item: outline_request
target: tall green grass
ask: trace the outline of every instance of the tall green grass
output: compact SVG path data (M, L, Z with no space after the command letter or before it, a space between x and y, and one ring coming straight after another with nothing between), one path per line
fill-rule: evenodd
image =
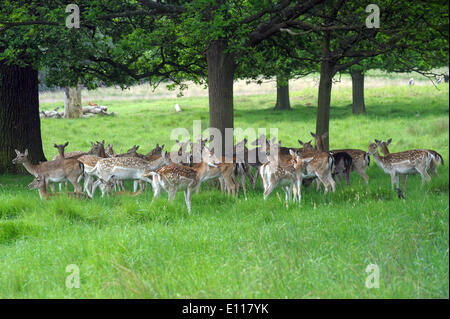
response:
M0 176L0 297L5 298L396 298L449 298L449 292L449 233L449 164L448 86L441 85L439 91L432 87L387 87L366 90L367 115L351 115L351 90L343 89L333 90L330 129L330 143L333 148L348 147L366 149L370 140L393 138L391 152L414 148L432 148L442 154L446 165L439 168L439 177L421 187L420 176L410 176L407 181L406 200L399 200L391 189L390 178L372 163L368 171L370 181L368 187L358 175L351 174L351 187L339 184L335 193L325 196L311 187L303 189L302 203L285 205L283 193L279 190L263 201L261 187L249 191L248 201L241 195L235 200L204 184L199 195L193 195L191 216L187 214L183 194L179 193L173 203L168 203L165 195L152 202L152 192L148 191L138 197L96 197L92 200L77 200L63 197L41 202L36 191L29 191L26 186L33 178L29 176ZM176 101L168 99L104 102L117 116L88 118L76 120L42 119L42 131L45 153L49 159L57 154L52 143L70 141L68 150L88 149L91 141L104 139L118 148L139 144L143 153L148 151L158 142L171 146L170 132L173 127L185 127L192 132L192 121L201 119L203 127L208 127L207 98L182 98ZM275 94L235 97L235 127L277 127L284 146L296 146L297 138L309 140L315 124L316 88L291 93L292 111L274 112ZM378 264L380 271L380 289L365 288L368 264ZM80 289L66 287L66 267L71 264L80 266ZM177 114L172 108L178 102L184 111Z

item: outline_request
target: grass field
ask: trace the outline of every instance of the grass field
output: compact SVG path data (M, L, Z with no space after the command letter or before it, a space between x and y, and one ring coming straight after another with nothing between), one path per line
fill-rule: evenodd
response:
M351 188L339 183L336 193L325 196L310 187L303 190L302 203L285 206L281 189L263 201L261 188L251 190L247 202L241 194L236 200L204 185L199 195L193 195L191 216L187 214L183 194L178 192L175 202L167 204L167 194L152 203L152 192L148 191L139 197L97 197L89 201L63 198L41 201L37 192L26 189L32 176L0 176L0 298L396 298L449 298L449 85L440 85L438 91L431 84L414 87L398 86L367 88L366 93L367 115L351 116L351 88L337 88L333 91L330 130L330 143L333 149L345 147L367 149L370 140L393 138L391 152L415 148L435 149L444 156L445 166L439 168L439 177L421 187L419 176L409 176L404 200L399 200L391 190L390 178L372 162L368 172L370 180L368 187L358 175L351 175ZM192 121L200 118L205 129L208 122L207 97L186 97L178 99L140 99L93 101L108 106L117 116L88 118L76 120L42 119L42 135L47 159L56 154L53 144L71 141L67 150L89 149L90 141L103 140L125 150L134 144L141 145L140 153L146 153L158 142L171 146L170 133L172 128L184 127L192 131ZM274 112L275 94L235 96L235 127L277 127L284 146L297 146L297 138L308 140L315 126L317 87L291 92L292 112ZM365 288L368 264L378 264L380 272L380 288ZM66 266L76 264L80 271L80 288L66 288ZM53 108L61 102L44 103L41 108ZM176 114L172 106L178 102L184 111Z

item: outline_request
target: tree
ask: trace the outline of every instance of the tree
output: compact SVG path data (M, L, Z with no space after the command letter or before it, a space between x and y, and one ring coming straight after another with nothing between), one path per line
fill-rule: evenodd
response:
M276 78L277 88L277 98L274 110L289 110L291 109L289 97L289 78L282 75L278 75Z
M316 125L316 134L321 135L329 131L330 105L331 98L332 80L336 73L344 71L366 59L394 50L414 50L418 52L425 52L438 44L447 43L442 48L448 58L448 32L441 27L446 23L438 23L442 12L446 12L448 17L448 3L439 0L437 5L429 6L429 2L422 1L408 2L399 2L383 1L377 3L381 11L380 28L368 28L365 22L368 14L365 12L366 2L358 1L331 0L313 8L307 13L308 19L297 20L289 22L290 29L298 29L303 37L310 37L310 43L321 41L320 49L315 46L300 48L303 56L320 57L320 77L318 99L318 107ZM325 149L329 150L329 137L323 140Z
M82 99L81 95L82 87L79 83L76 87L68 87L64 88L64 118L78 118L82 117L83 113L82 108Z
M171 79L174 84L184 86L183 81L190 80L202 83L206 78L209 94L210 126L218 129L225 139L225 128L233 128L233 82L242 71L241 59L260 43L278 32L280 27L285 27L289 21L293 21L323 0L296 1L286 0L257 2L220 0L214 1L195 0L191 1L169 1L165 2L146 0L134 2L114 0L108 2L84 0L78 3L81 9L83 19L78 33L82 33L84 51L79 54L74 64L69 64L66 68L86 79L90 77L96 77L110 84L130 85L140 80L145 79L156 85L165 79ZM33 25L60 26L60 21L47 19L56 15L57 9L46 4L46 8L40 10L38 18L3 22L4 28L22 27L26 28ZM68 46L69 52L80 51Z

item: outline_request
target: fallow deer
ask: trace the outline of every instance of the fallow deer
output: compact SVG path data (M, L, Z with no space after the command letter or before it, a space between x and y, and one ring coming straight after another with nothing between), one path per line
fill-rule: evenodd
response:
M423 150L410 150L396 153L392 153L382 156L378 153L378 148L381 143L374 143L370 141L368 153L373 156L375 162L383 171L391 176L391 182L392 190L394 190L394 183L396 184L399 197L402 192L399 186L399 175L421 174L422 184L423 186L424 181L428 181L432 178L428 175L427 169L433 159L433 155L427 151Z
M205 178L210 167L216 167L219 162L211 152L205 147L202 152L202 161L198 166L190 167L175 163L171 163L156 170L156 172L151 171L143 174L143 177L153 176L152 185L154 189L154 198L158 197L160 192L160 188L164 189L168 194L169 201L173 201L178 190L184 190L185 200L189 214L191 211L191 198L193 190L200 185Z
M366 170L370 163L370 157L368 153L362 150L356 149L339 149L337 150L331 150L330 152L331 154L335 154L340 152L344 152L351 156L352 160L352 163L351 170L356 172L356 173L362 177L366 184L368 184L369 180L369 178L366 172Z
M95 193L96 188L101 184L103 180L108 182L112 177L116 180L134 180L134 192L137 192L137 181L140 180L150 183L153 181L142 175L147 172L156 170L165 165L169 164L169 159L167 153L163 152L159 158L151 162L138 157L125 157L105 158L98 161L94 169L96 170L96 174L99 178L94 184L92 192L90 196L93 197ZM102 192L102 197L105 195Z
M28 158L28 149L26 149L24 153L15 150L17 157L12 160L13 164L22 163L27 171L32 175L36 177L41 176L45 177L45 182L60 182L69 180L74 187L75 192L82 192L82 189L78 181L84 173L84 164L75 159L59 159L40 163L36 165L31 163L31 162Z
M204 174L201 181L211 180L216 178L223 179L225 186L225 188L221 185L222 192L226 188L227 193L232 195L234 198L236 186L233 180L234 168L234 163L228 161L226 157L223 155L219 162L217 159L217 164L214 166L209 168ZM202 158L202 163L195 163L191 166L196 169L204 165L203 153L201 150L205 151L205 148L209 154L211 154L209 150L205 147L207 140L200 139L195 143L191 144L192 156L193 159ZM198 195L200 188L200 183L195 190ZM216 158L216 156L213 157Z
M351 156L345 152L337 152L329 153L333 156L334 162L332 175L334 178L341 177L346 181L347 186L351 185L350 184L350 172L352 168L352 163L353 161ZM316 149L322 152L325 152L323 139L328 136L328 131L320 136L319 136L312 132L309 132L315 140Z
M427 171L430 176L433 175L438 176L437 171L439 164L444 165L444 162L442 156L437 152L433 150L425 149L424 150L428 152L433 156L433 160L430 162L430 166L427 169ZM388 147L392 141L392 138L389 138L386 142L375 139L375 142L379 144L379 147L384 156L390 154L389 148ZM403 188L407 189L406 188L406 183L407 175L401 174L400 177L402 182Z
M70 159L68 158L77 159L82 156L87 154L89 154L83 151L74 151L65 153L65 148L69 143L70 142L66 142L65 144L60 145L54 144L54 147L58 149L59 154L53 157L55 158L51 159L54 160L63 158Z
M293 200L301 201L301 187L303 170L305 165L313 159L311 158L305 159L295 156L296 152L291 149L289 152L291 157L287 166L280 165L280 162L273 154L267 153L268 162L262 165L260 169L260 174L263 181L264 191L264 201L277 186L282 186L285 193L285 198L286 202L290 201L292 192L294 189ZM296 161L293 161L292 157L295 157Z
M28 186L30 190L37 189L39 190L39 194L41 199L46 200L54 196L62 195L64 193L49 193L47 192L46 181L44 176L37 176ZM66 195L73 198L89 198L86 194L78 192L67 192Z

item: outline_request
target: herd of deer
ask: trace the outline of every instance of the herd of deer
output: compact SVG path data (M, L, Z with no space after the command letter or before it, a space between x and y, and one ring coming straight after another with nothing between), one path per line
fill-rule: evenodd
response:
M62 187L61 182L70 182L76 191L66 194L70 196L92 198L97 188L101 190L103 196L113 191L117 194L139 195L145 190L147 183L151 183L155 197L159 197L162 188L167 192L169 201L174 200L177 190L184 190L187 209L191 212L191 195L195 189L198 194L200 184L206 180L219 179L221 190L236 195L241 185L246 199L246 178L256 188L257 178L261 176L265 200L278 185L284 190L286 201L290 201L292 192L294 201L301 201L301 186L311 184L315 179L317 190L323 183L325 194L330 190L335 191L335 181L342 177L348 186L350 183L349 172L354 171L362 177L366 184L370 181L366 171L372 155L376 164L391 176L392 189L396 186L398 197L404 197L399 185L399 175L405 188L407 174L420 174L422 182L430 180L430 174L437 176L437 167L444 164L442 156L435 151L422 149L391 153L387 150L391 140L370 142L368 152L357 149L347 149L324 151L323 140L327 135L319 136L311 133L315 140L315 147L309 142L298 141L302 147L298 148L282 147L280 140L277 144L274 137L270 142L263 134L251 144L257 147L250 149L246 147L247 139L236 144L233 154L218 157L206 147L207 139L199 139L196 143L176 141L180 149L176 152L166 153L163 145L156 144L155 148L146 155L137 153L139 146L134 146L125 153L116 154L111 144L105 146L105 142L91 143L91 150L87 152L80 151L65 153L64 149L69 144L54 145L60 153L51 161L34 164L28 159L28 149L22 153L16 149L17 156L12 163L22 163L28 172L36 177L29 185L29 189L38 189L42 200L61 193L55 193L53 183L59 183L60 192ZM126 192L123 180L134 180L133 192ZM84 177L84 190L79 184ZM47 192L48 183L53 193ZM378 154L378 147L384 155Z

